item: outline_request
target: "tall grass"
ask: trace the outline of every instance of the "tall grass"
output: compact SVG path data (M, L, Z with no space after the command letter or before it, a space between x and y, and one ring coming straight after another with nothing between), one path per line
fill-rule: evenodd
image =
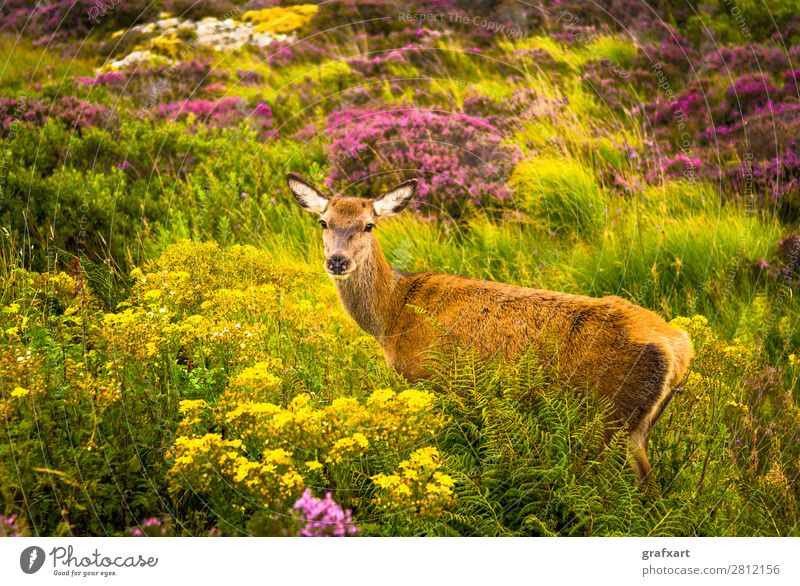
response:
M518 164L511 179L511 183L520 195L516 201L519 209L536 218L542 227L548 231L558 234L574 233L586 237L591 236L597 232L603 222L603 210L606 206L606 199L591 170L576 162L565 158L529 158Z

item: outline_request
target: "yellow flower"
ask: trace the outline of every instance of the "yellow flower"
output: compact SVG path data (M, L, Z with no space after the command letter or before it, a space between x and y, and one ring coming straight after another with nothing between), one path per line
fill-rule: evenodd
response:
M432 408L435 398L434 393L410 389L402 392L398 395L398 399L407 405L409 409L416 411Z
M398 485L401 481L400 477L396 475L390 475L380 474L372 477L373 482L379 487L384 489L393 487Z
M239 465L238 464L234 478L234 482L241 482L248 477L251 471L262 468L259 463L248 461L244 458L241 458Z
M375 390L367 400L367 405L383 405L395 396L395 392L390 389L379 389Z
M402 476L397 474L389 475L379 474L371 478L378 489L375 494L375 504L382 509L395 512L415 510L421 515L437 517L449 503L452 498L452 491L455 481L448 475L438 471L440 455L436 448L429 447L417 450L410 455L408 459L400 463L399 468L402 472Z
M256 32L288 33L302 27L315 15L318 10L317 5L307 4L284 7L279 6L258 10L245 12L241 19L245 22L248 22L256 25Z
M289 452L281 448L274 450L266 449L263 456L265 462L276 464L292 464L292 452Z
M283 490L284 494L293 494L304 486L304 480L300 474L294 470L290 470L280 476L280 483Z
M329 461L336 463L340 463L344 461L345 457L351 455L355 456L360 454L369 447L369 442L365 435L361 433L354 433L351 437L341 438L335 442L330 451Z
M180 401L179 405L179 409L180 413L185 414L209 407L205 400L200 399L196 400L185 399Z
M11 391L11 396L16 398L23 397L30 394L30 390L23 388L18 386Z

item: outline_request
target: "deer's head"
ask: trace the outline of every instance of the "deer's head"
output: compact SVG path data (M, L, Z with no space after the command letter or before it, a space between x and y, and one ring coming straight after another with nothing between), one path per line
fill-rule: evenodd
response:
M374 236L372 232L379 219L399 213L406 207L416 192L417 180L412 180L402 183L375 199L357 197L325 196L317 189L299 177L291 173L287 175L288 185L297 203L306 210L319 216L319 221L322 231L325 256L324 268L331 277L337 280L345 280L371 257L375 243Z

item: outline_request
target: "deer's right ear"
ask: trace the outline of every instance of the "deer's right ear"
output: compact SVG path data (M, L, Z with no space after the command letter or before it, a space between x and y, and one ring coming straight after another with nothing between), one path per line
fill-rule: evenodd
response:
M328 199L323 196L318 190L293 173L289 173L286 178L288 186L293 195L296 202L306 210L313 213L322 214L325 210L328 204Z
M400 184L373 201L373 208L377 216L390 216L398 213L404 209L409 203L416 193L418 185L417 179L413 179Z

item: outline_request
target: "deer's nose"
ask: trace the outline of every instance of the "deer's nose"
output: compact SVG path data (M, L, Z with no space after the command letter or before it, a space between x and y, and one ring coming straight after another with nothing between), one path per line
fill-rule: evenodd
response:
M342 255L333 255L327 259L326 264L329 272L335 275L340 275L346 272L350 266L350 262L347 258Z

